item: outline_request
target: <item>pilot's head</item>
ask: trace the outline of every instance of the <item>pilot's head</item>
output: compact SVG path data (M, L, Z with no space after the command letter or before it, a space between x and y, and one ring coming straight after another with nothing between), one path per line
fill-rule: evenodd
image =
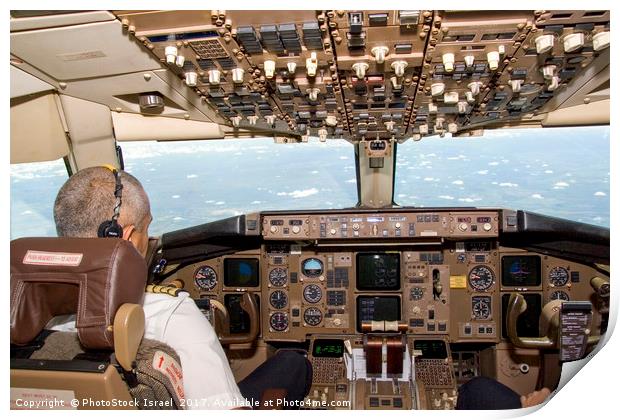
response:
M97 238L100 223L112 219L116 202L114 194L115 186L115 177L111 170L104 167L94 167L81 170L69 178L61 188L55 201L54 210L54 217L58 236L67 237ZM152 219L149 200L141 184L136 178L124 171L119 171L120 180L123 186L122 193L122 204L118 221L123 228L123 239L131 241L140 253L145 257L148 243L148 228Z

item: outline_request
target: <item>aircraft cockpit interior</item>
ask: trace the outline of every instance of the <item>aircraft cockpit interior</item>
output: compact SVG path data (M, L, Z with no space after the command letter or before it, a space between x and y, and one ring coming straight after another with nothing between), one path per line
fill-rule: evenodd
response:
M259 10L148 10L72 11L12 10L10 18L11 164L63 160L69 177L86 168L112 164L115 176L132 162L122 155L125 143L155 140L162 142L273 138L273 143L293 148L314 141L324 144L344 138L354 167L357 204L347 208L272 209L266 200L263 209L164 232L149 239L145 267L135 268L153 293L178 295L185 292L215 331L237 383L279 352L296 351L310 363L312 380L300 408L350 410L452 410L458 407L461 386L478 377L488 377L520 395L558 388L565 364L588 357L604 342L610 318L610 229L524 209L476 203L468 206L400 206L395 192L399 150L439 138L469 139L496 130L610 125L610 10ZM29 322L29 307L39 297L61 299L66 295L42 283L47 268L73 285L86 280L84 264L101 269L95 246L81 240L55 243L44 238L15 238L11 245L11 407L39 389L64 398L86 398L90 385L70 391L48 376L70 365L17 358L16 348L39 336L46 314L68 314L65 306L46 302ZM84 346L103 340L124 368L87 373L96 376L117 374L111 385L125 388L139 339L120 331L139 324L139 305L100 314L92 306L99 302L137 303L110 284L93 287L111 297L64 297L78 308L77 331ZM107 279L123 280L125 274L111 266ZM139 265L122 245L120 257ZM102 247L102 255L116 259L115 250ZM186 181L170 176L170 184Z

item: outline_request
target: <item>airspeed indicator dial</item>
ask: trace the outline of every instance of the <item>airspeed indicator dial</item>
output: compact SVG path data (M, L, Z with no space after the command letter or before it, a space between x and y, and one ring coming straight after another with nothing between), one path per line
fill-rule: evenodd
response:
M196 285L200 290L207 291L213 290L217 284L217 275L215 271L212 267L208 266L201 266L196 272L194 276L194 281Z
M495 280L493 271L489 267L482 265L478 265L471 270L469 274L469 283L472 289L479 291L485 291L490 288L493 284Z

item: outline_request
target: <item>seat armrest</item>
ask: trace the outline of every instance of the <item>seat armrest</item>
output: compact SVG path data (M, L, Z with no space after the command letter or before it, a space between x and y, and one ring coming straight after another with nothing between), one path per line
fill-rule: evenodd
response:
M145 318L143 309L141 305L127 303L120 306L115 316L113 328L114 336L114 349L117 361L127 371L132 370L132 365L136 358L137 351L143 337L145 329Z

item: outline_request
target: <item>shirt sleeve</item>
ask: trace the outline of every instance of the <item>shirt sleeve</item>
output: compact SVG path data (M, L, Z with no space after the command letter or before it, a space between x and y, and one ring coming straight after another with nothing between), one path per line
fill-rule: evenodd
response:
M191 298L184 296L167 319L160 341L170 345L177 353L181 360L186 401L186 409L228 409L244 406L248 404L241 394L235 380L228 361L215 332L212 326L199 309Z

